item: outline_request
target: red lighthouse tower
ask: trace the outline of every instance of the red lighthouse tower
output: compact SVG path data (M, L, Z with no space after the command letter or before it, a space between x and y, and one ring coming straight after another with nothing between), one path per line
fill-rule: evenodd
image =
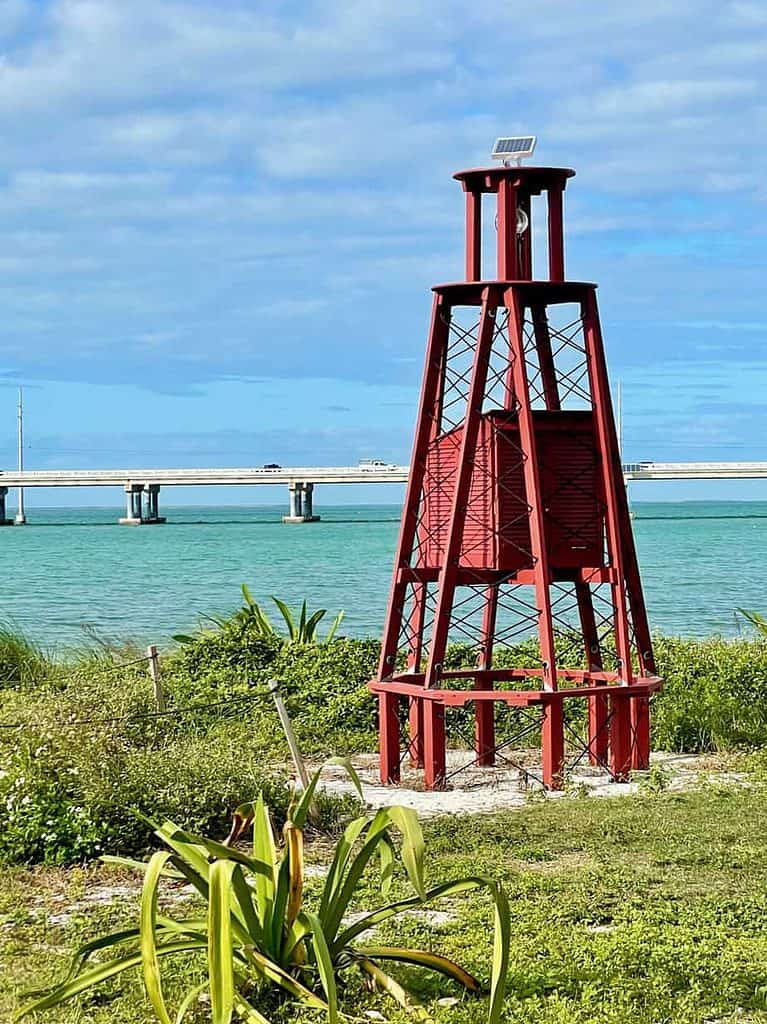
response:
M466 197L466 281L436 286L415 438L378 675L369 685L379 698L381 779L389 784L399 780L402 753L423 770L427 789L446 785L446 723L453 707L473 707L475 762L483 766L496 763L496 705L539 711L544 786L559 788L566 769L566 733L577 742L577 731L569 726L565 702L586 700L588 725L578 753L620 780L649 762L649 695L659 687L636 558L609 389L594 284L565 281L562 197L572 169L499 166L456 173ZM496 198L497 265L494 277L482 274L482 198L487 194ZM547 214L547 275L533 273L532 198ZM539 644L511 645L536 636Z

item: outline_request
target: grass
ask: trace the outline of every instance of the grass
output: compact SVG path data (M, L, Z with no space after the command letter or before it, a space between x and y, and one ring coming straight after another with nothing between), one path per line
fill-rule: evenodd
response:
M504 880L512 901L512 958L504 1020L512 1024L700 1024L705 1021L767 1022L767 850L763 839L767 814L767 788L757 781L751 790L708 786L685 794L649 793L635 799L574 799L538 803L514 812L481 818L441 819L426 827L430 881L467 873L487 873ZM88 869L8 869L0 880L0 1019L7 1020L18 1003L18 990L44 979L53 979L62 969L75 942L136 916L136 896L123 894L112 904L94 908L84 902L96 886L129 884L126 874L95 866ZM446 920L414 915L395 930L382 931L375 941L397 940L450 955L487 980L489 915L482 899L456 900ZM151 1020L136 976L109 987L100 998L52 1011L43 1018L50 1024L147 1024ZM393 1021L405 1020L390 1005L363 992L352 975L343 1001L358 1021L363 1010L376 1009ZM467 1000L452 1008L433 1006L435 1020L462 1024L482 1021L486 1012L482 1003ZM450 987L424 978L416 981L423 999L446 995ZM319 842L310 853L315 862L323 862L328 848ZM318 1016L287 1011L282 1020L319 1020ZM71 918L51 923L68 903ZM362 887L361 906L373 894Z

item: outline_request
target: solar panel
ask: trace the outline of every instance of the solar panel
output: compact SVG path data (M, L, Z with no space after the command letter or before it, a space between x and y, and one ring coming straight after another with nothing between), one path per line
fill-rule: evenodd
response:
M502 137L497 139L492 151L492 156L494 159L507 160L518 160L522 158L531 156L535 148L536 142L536 136L521 136L519 137Z

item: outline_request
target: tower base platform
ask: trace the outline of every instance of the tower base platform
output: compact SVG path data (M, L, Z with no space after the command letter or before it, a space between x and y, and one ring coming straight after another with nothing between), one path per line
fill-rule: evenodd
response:
M465 681L471 688L424 687L422 674L404 673L385 681L372 681L367 685L379 699L380 780L387 785L399 783L402 760L408 758L412 766L423 768L425 789L444 789L450 777L446 769L446 710L474 705L473 747L476 756L468 765L493 766L500 751L520 739L540 730L541 756L540 783L547 789L562 789L568 772L568 747L576 764L585 759L592 765L603 768L614 781L626 781L631 772L649 767L649 697L663 686L660 677L642 676L630 685L623 684L616 673L573 670L559 670L564 685L556 690L534 688L543 670L521 669L475 670L458 669L444 672L440 682ZM515 735L496 743L495 706L499 704L531 712ZM588 725L585 739L566 724L564 710L565 700L584 699L588 702ZM494 689L496 684L530 679L530 689Z

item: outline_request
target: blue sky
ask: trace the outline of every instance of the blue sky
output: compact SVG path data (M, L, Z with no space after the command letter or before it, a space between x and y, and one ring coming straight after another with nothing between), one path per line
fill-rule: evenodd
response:
M461 276L462 203L452 171L485 163L496 134L538 133L538 162L577 168L567 196L568 276L598 282L611 377L623 380L627 459L767 459L767 313L764 308L767 127L767 7L762 3L646 0L641 4L597 5L583 0L462 4L447 0L258 3L143 0L0 1L0 235L0 463L15 459L15 388L25 384L30 467L355 462L359 457L408 458L432 284ZM664 485L636 489L636 498L767 496L764 484Z

